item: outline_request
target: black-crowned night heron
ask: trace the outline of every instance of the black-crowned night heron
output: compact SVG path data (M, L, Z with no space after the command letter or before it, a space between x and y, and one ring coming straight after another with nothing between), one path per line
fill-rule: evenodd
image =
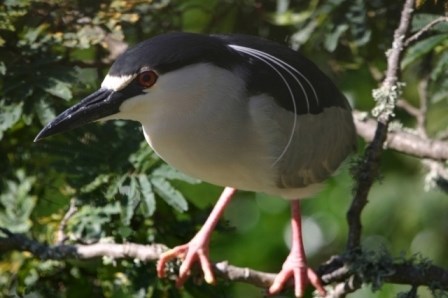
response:
M292 218L292 248L282 268L269 289L269 293L279 293L290 278L294 279L296 296L301 296L308 280L322 294L326 293L317 275L307 265L302 242L299 199L312 196L355 148L355 131L350 109L346 99L330 80L314 64L298 53L282 45L255 37L235 35L205 35L186 33L173 33L159 36L140 43L128 50L116 60L102 83L101 88L58 116L39 133L36 140L97 120L124 119L138 121L142 124L145 138L151 147L168 163L188 174L208 182L226 187L203 227L189 243L174 248L162 255L157 266L158 275L163 278L165 263L177 257L183 258L176 285L181 286L185 281L194 262L200 262L206 282L213 283L214 277L208 255L208 247L211 233L224 209L237 189L266 193L291 200Z

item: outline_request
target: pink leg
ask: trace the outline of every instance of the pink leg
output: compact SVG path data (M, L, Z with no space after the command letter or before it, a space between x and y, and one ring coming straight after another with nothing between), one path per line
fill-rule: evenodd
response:
M211 234L224 210L237 190L226 186L220 197L206 221L202 227L189 243L178 246L166 252L161 255L157 264L157 272L159 277L163 278L165 274L165 264L173 259L178 258L184 259L179 270L179 276L176 282L176 286L180 287L184 284L188 277L192 266L195 262L199 261L203 272L205 281L210 284L214 284L215 280L213 273L212 266L209 260L209 243Z
M292 218L291 222L292 234L292 244L290 253L283 265L282 269L276 277L273 283L269 289L269 294L277 294L283 289L291 277L294 277L295 293L295 297L302 297L304 292L305 286L309 282L315 287L321 296L325 296L326 292L322 285L320 280L316 273L312 269L307 266L306 258L303 245L301 227L300 204L299 200L295 200L291 202L291 214Z

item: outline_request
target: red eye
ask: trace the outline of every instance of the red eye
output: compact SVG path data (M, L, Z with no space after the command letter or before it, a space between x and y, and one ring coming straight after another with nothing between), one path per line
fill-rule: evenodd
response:
M148 71L144 71L139 74L137 78L138 83L144 88L149 88L155 84L157 80L158 76L154 71L150 70Z

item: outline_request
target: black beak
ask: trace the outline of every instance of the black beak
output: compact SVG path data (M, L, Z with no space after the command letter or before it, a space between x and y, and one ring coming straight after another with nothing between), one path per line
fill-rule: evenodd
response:
M92 94L83 99L82 101L60 114L43 128L36 137L34 141L38 141L46 137L66 131L103 118L107 116L112 115L119 112L119 107L124 100L123 95L119 92L114 92L113 90L101 88Z

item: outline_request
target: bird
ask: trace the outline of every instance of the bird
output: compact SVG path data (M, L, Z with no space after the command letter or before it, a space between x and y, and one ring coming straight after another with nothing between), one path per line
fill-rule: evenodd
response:
M212 284L216 281L209 255L209 245L211 234L224 210L238 190L267 193L290 201L292 242L289 254L268 290L269 294L278 294L293 280L295 297L301 297L309 283L323 296L326 292L323 283L313 269L308 266L302 239L300 207L301 199L311 197L318 192L356 147L356 135L350 106L346 98L327 75L306 57L286 45L255 36L236 34L205 34L181 32L172 32L155 36L128 49L112 64L99 89L57 116L40 131L34 141L96 121L121 119L141 122L146 143L168 164L189 175L224 188L207 220L190 242L173 248L162 254L156 265L158 276L164 277L167 263L178 258L182 260L176 283L180 287L185 283L194 264L199 263L206 282Z

